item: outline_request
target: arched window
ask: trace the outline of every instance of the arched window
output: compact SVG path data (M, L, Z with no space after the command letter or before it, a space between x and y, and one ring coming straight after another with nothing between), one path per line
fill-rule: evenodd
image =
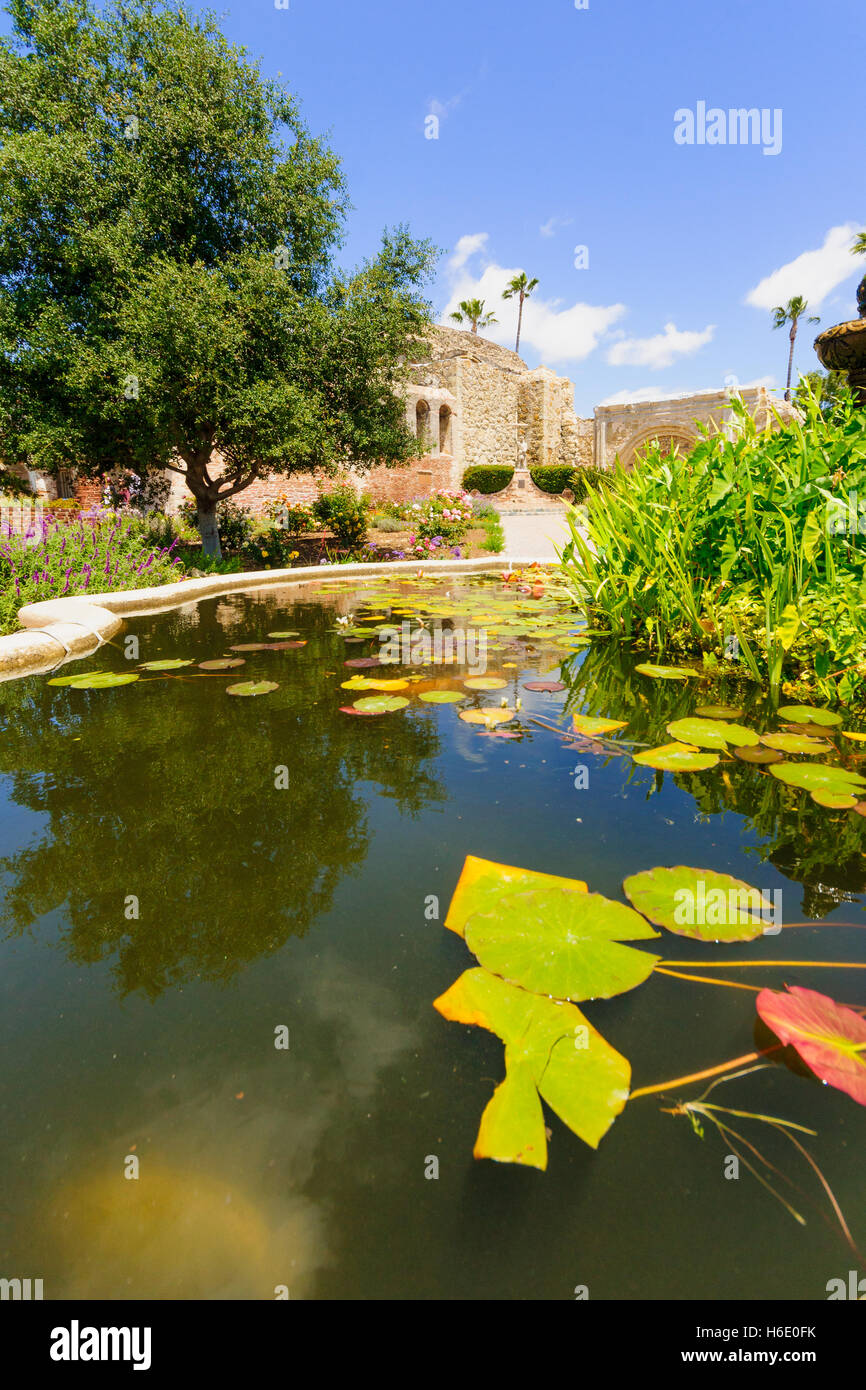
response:
M443 404L439 410L439 447L441 453L450 454L452 450L452 413L450 408Z

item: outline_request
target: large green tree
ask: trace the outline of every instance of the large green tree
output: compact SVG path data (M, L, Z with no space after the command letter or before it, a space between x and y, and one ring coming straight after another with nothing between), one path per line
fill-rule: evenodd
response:
M217 554L216 504L268 475L400 463L417 452L416 442L405 424L401 390L414 342L431 320L421 289L433 263L433 250L401 228L385 233L379 255L349 275L334 266L348 204L338 159L305 128L293 98L223 37L213 19L158 0L119 0L102 10L89 0L8 0L14 33L0 47L0 454L50 471L65 467L95 475L120 464L138 473L167 467L180 473L195 498L204 547Z

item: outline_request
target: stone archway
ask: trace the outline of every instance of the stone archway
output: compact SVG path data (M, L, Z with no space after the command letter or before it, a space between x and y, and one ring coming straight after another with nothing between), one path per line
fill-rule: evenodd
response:
M418 399L415 408L416 436L419 442L426 446L431 443L430 424L430 409L426 400Z
M628 441L618 452L623 467L630 472L640 462L646 450L657 444L661 447L663 454L671 453L675 448L681 455L689 453L693 450L699 441L696 435L684 427L674 426L659 422L658 426L644 431Z

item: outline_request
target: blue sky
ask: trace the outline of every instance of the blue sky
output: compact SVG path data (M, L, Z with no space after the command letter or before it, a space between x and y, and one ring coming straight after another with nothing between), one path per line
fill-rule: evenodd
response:
M580 10L569 0L314 0L243 1L219 10L223 30L293 88L314 131L326 132L343 160L353 206L343 258L353 263L375 250L383 225L404 221L445 251L431 295L439 317L460 297L481 292L502 321L488 335L513 347L514 308L499 299L507 274L523 268L541 282L524 324L523 356L571 376L580 413L609 398L643 398L696 389L718 389L731 374L741 382L784 383L788 336L771 330L769 307L799 292L826 324L856 315L855 288L866 262L847 253L855 231L866 225L861 152L866 9L863 1L749 0L591 0ZM695 109L700 101L708 108L781 110L781 150L766 155L761 144L677 144L674 112ZM814 368L813 325L802 325L795 363L805 371ZM588 247L589 268L575 269L574 247ZM424 138L429 115L439 118L438 139Z

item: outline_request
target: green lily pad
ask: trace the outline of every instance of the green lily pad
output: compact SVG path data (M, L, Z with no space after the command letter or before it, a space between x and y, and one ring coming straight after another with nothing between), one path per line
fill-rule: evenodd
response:
M587 884L581 880L528 870L469 855L465 859L461 873L449 906L444 925L462 938L466 923L470 917L479 913L492 912L504 896L519 892L556 889L561 892L587 894Z
M743 725L708 719L692 717L677 720L667 725L667 732L680 742L723 751L729 743L742 746L757 745L760 741L758 734Z
M656 938L657 934L633 909L595 893L581 893L553 888L509 893L501 898L493 911L476 913L467 920L463 934L467 945L485 969L537 993L573 1001L609 997L630 990L648 978L659 958L620 943L624 941Z
M632 875L623 881L624 892L636 909L654 923L678 935L705 941L750 941L762 935L765 926L760 913L773 913L773 904L757 889L727 874L706 869L677 866L669 868L658 867Z
M408 699L400 696L381 694L362 698L354 702L354 708L366 714L377 714L396 711L405 708L409 703Z
M84 673L74 676L49 679L48 684L55 685L65 685L75 689L104 689L117 687L133 683L140 678L139 672L121 673L102 671L103 672Z
M458 691L448 690L432 690L430 691L420 692L418 698L428 703L441 704L446 704L459 702L466 698L464 694Z
M769 764L782 761L783 754L773 749L757 746L750 746L748 747L738 747L731 750L735 757L744 762L758 764Z
M584 715L573 715L573 727L576 732L587 735L605 734L626 727L627 721L622 721Z
M140 663L140 669L148 671L166 671L188 666L193 664L192 659L187 660L181 659L160 659L144 663Z
M679 742L675 742L652 749L634 755L634 761L640 765L668 771L701 771L716 766L719 760L717 753L701 753L694 747Z
M732 707L721 704L716 705L708 705L698 706L695 710L695 714L700 717L711 719L721 719L726 720L739 718L743 713L742 709Z
M473 1155L546 1169L547 1147L543 1122L539 1124L540 1104L536 1107L528 1093L529 1082L561 1120L590 1147L596 1148L627 1101L631 1072L627 1059L613 1049L573 1004L556 1002L514 986L487 971L479 968L467 970L433 1005L445 1019L483 1027L500 1038L506 1045L506 1081L500 1085L484 1113Z
M299 636L301 634L297 631L274 631L267 634L270 638L278 640L291 639Z
M466 678L463 683L466 688L473 690L494 690L507 688L508 682L505 680L497 677L485 676Z
M269 693L279 688L279 684L272 681L247 681L227 687L226 693L233 696L251 697Z
M823 739L817 739L802 734L786 733L768 733L761 736L761 742L770 748L785 753L802 754L806 755L823 753L832 751L833 745Z
M199 663L200 669L216 671L234 668L246 663L243 658L220 658L206 661Z
M682 680L701 675L699 671L689 668L674 666L655 665L651 663L642 663L634 667L636 672L653 678L663 679Z
M811 791L825 791L839 795L853 795L859 787L866 787L866 778L842 768L823 764L797 764L784 761L770 768L770 773L781 781L790 786Z
M852 794L839 793L819 790L814 790L809 793L812 801L825 808L832 809L854 809L857 804L857 797Z
M803 705L781 707L777 712L780 716L795 723L811 723L827 727L842 724L842 716L834 712Z

